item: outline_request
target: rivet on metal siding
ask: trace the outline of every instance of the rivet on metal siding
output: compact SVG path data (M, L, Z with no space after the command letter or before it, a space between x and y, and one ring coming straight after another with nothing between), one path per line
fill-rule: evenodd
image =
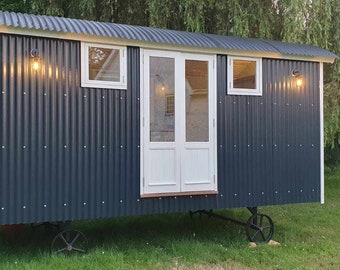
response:
M3 211L6 209L3 207L0 209Z
M85 95L82 97L86 98L88 96Z
M249 143L248 146L247 144L248 148L250 147Z
M292 191L288 190L288 194L289 193Z
M248 195L251 196L251 193L249 191Z
M314 144L311 144L312 147L314 147Z
M260 105L263 105L263 102L261 102Z
M301 102L299 105L300 106L302 106Z
M105 201L102 201L102 204L105 204Z
M261 143L261 147L264 147L263 143L262 145Z
M237 193L235 193L234 195L236 198L237 194Z
M311 104L312 108L314 105L315 104Z
M26 147L24 144L23 148L25 149Z
M302 193L303 191L301 188L300 192Z
M137 98L138 102L140 99L138 96Z
M234 143L234 148L236 148L237 147Z
M137 202L140 202L140 199L137 199Z
M123 97L120 97L120 100L123 100Z
M278 191L275 191L275 194L278 194Z
M5 91L2 91L2 94L5 94Z
M65 203L62 205L65 207L68 205Z
M236 104L236 101L234 101L233 104Z
M123 200L120 200L120 203L123 203Z
M176 200L177 198L175 195L174 199Z
M206 198L209 196L205 195L205 199Z
M64 145L64 148L67 148L67 145Z
M315 192L315 189L312 189L312 192Z
M44 149L48 148L46 147L48 146L44 145Z
M102 96L102 99L106 98L104 97L106 96Z
M220 197L223 197L223 194L221 194Z
M23 92L24 95L26 95L26 92Z
M64 94L65 98L67 95L65 92Z
M45 208L48 206L45 204L42 206Z
M288 144L287 147L290 147L290 144Z
M274 147L277 147L277 144L274 144Z
M160 198L159 196L159 200L162 200L161 196Z
M2 145L2 149L5 149L5 147L6 146Z
M190 198L193 198L191 195Z
M224 146L221 145L218 147L222 148Z
M26 206L21 207L24 209L26 209Z
M219 104L222 104L222 101L219 101Z
M247 105L251 104L249 103L251 102L247 102Z
M140 148L140 145L137 145L137 148Z
M86 202L84 202L83 205L86 206Z
M44 95L45 96L48 94L45 92Z
M86 148L88 146L84 145L83 148Z
M301 144L298 146L302 147L304 145Z
M105 148L105 145L103 145L102 148Z
M123 148L123 145L120 145L120 148Z
M263 192L260 194L264 195L266 193Z
M286 106L289 106L289 103L287 103Z

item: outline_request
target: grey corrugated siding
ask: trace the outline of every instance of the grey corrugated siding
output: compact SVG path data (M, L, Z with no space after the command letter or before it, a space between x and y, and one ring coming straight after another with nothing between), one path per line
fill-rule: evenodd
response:
M219 190L223 197L223 201L219 206L237 207L320 201L320 134L319 63L263 59L263 96L259 97L249 96L236 96L226 95L227 90L226 79L226 56L218 56L218 168ZM290 74L293 68L299 69L304 79L304 85L301 89L297 89Z
M83 34L139 41L177 45L222 49L246 51L264 52L279 53L285 55L316 56L329 58L333 59L338 57L326 50L311 46L273 41L269 41L258 39L252 39L204 34L153 28L149 27L125 25L112 23L99 22L41 15L37 15L14 13L0 11L0 25L55 32Z
M0 224L7 224L86 219L209 209L316 201L320 199L320 186L319 81L319 64L313 63L263 59L263 97L226 96L226 56L218 56L217 102L218 118L218 195L140 199L140 110L139 105L140 81L139 48L128 47L128 90L89 89L80 87L80 42L1 34L0 51L2 62L0 66L0 83L1 87L0 104ZM39 48L44 68L36 73L30 72L29 53L32 48ZM293 67L298 68L304 76L306 84L301 90L292 89L290 72Z
M80 42L9 35L2 34L0 40L1 55L0 76L1 89L0 102L1 106L0 117L0 224L8 224L87 219L170 212L201 208L210 204L214 197L184 198L140 199L140 163L139 140L140 130L139 91L140 83L139 48L128 47L128 90L89 89L80 87ZM38 47L44 67L36 73L30 72L29 51Z

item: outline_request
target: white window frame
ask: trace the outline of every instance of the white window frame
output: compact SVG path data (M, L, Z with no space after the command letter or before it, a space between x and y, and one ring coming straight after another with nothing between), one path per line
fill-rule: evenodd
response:
M228 84L227 91L228 95L245 95L258 96L262 96L262 58L238 57L240 56L228 56ZM234 88L233 73L233 64L234 60L247 61L254 61L256 64L256 73L255 77L256 81L256 88L254 89L238 88Z
M81 64L82 68L81 77L81 86L84 87L96 88L117 89L127 89L127 66L126 51L126 47L110 45L105 44L89 43L82 42L81 47ZM115 50L119 50L120 62L120 80L118 81L90 80L89 75L89 47L93 47L106 48Z

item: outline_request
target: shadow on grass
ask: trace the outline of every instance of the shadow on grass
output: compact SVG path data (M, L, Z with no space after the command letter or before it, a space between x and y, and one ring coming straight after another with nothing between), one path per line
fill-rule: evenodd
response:
M89 241L89 252L99 247L103 249L127 251L130 249L138 249L139 247L152 246L162 247L167 245L172 242L189 241L193 241L203 243L210 243L223 242L232 244L242 241L246 244L246 239L244 227L235 225L228 222L202 215L195 215L191 218L188 212L178 214L170 214L122 218L82 221L72 222L68 228L81 231L86 235ZM29 225L26 225L19 230L0 230L0 254L8 256L27 256L31 257L39 256L43 253L49 253L51 244L53 237L59 232L55 229L46 231L44 226L34 228ZM229 210L218 213L246 222L245 213L249 216L246 211L233 210Z

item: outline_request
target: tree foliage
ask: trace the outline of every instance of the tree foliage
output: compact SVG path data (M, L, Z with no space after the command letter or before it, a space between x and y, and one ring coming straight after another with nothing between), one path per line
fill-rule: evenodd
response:
M340 56L340 7L339 0L0 0L0 9L12 11L43 14L129 24L142 25L179 30L183 30L246 37L253 37L302 43L315 45L332 51ZM340 145L340 60L332 65L325 65L324 79L325 83L324 89L325 141L326 146L332 148Z

